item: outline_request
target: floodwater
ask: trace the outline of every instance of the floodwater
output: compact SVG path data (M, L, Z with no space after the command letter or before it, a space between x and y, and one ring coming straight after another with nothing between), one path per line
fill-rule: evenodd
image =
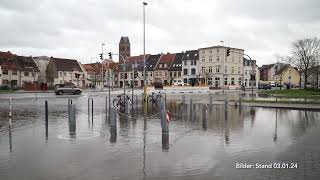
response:
M63 97L49 99L49 117L48 126L46 130L44 100L26 99L17 99L12 101L12 125L9 129L8 118L9 106L6 100L0 100L0 179L18 180L25 179L39 179L58 180L75 179L79 180L94 179L320 179L320 143L318 139L320 132L319 122L320 112L228 106L226 112L224 105L216 105L200 104L194 101L191 107L187 96L186 104L182 105L181 101L171 101L167 99L167 107L170 117L169 134L162 134L158 105L149 106L148 113L144 115L140 101L134 104L135 110L128 116L117 114L117 128L110 128L110 120L105 110L105 97L97 96L92 96L94 104L93 119L88 113L88 96L77 96L72 99L76 110L75 121L68 121L68 99ZM251 164L290 163L297 164L297 168L287 169L236 169L236 163Z

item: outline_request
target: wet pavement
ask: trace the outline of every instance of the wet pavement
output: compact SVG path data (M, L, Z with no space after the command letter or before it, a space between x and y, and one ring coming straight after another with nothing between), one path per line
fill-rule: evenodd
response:
M169 134L162 134L158 104L148 106L148 114L144 116L140 95L132 113L127 116L118 114L117 125L116 129L110 127L109 111L105 111L106 92L98 93L91 92L78 96L71 96L39 95L35 100L33 94L23 95L14 95L12 102L12 126L8 129L8 99L11 95L5 96L1 95L0 106L0 179L50 179L54 180L75 179L209 179L320 179L320 143L317 139L320 135L320 128L319 124L320 112L282 109L254 108L246 106L229 106L226 111L224 105L209 105L209 95L205 93L199 94L186 94L185 105L181 103L181 93L167 97L167 107L170 117ZM281 163L284 169L236 169L236 163L259 164ZM75 122L68 121L68 98L72 98L76 111ZM49 107L49 115L48 128L46 133L44 99L48 99ZM93 121L88 109L88 97L93 98L94 106ZM228 99L239 97L235 94L229 94ZM214 97L218 99L225 99L221 94ZM192 107L188 100L193 97ZM293 167L287 169L285 163Z

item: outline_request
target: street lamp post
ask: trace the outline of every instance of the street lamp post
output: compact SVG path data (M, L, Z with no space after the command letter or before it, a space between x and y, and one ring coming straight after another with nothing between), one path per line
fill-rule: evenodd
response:
M143 2L143 54L144 66L143 70L144 74L143 72L144 78L144 101L146 105L147 102L147 93L146 78L146 65L145 50L145 6L149 5L145 2Z
M104 51L103 53L104 48L103 48L105 45L105 43L102 43L102 47L101 60L102 58L101 68L102 72L101 73L101 79L102 85L101 92L104 86L104 73L103 69L104 71L103 65L104 55Z

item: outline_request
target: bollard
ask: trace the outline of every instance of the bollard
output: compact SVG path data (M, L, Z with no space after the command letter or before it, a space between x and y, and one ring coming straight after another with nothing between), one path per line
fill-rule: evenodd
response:
M138 108L138 95L136 95L136 108Z
M88 98L88 121L90 121L90 98Z
M111 126L112 128L116 128L117 126L117 110L116 112L115 108L112 107L111 110L111 115L110 113L111 119Z
M208 107L210 107L210 111L212 111L213 103L213 97L211 93L209 99L210 106Z
M228 106L228 102L226 97L224 103L225 107L225 111L227 111Z
M240 95L239 100L239 108L241 111L242 107L242 97Z
M9 104L9 127L13 126L12 125L12 100L10 97Z
M116 143L117 141L117 129L113 127L111 127L110 130L110 136L111 134L110 139L110 143Z
M11 153L13 151L12 140L12 136L11 127L9 127L9 148Z
M91 98L91 111L92 121L92 125L93 123L93 98Z
M167 133L162 133L162 149L166 151L169 150L169 134Z
M46 99L45 102L45 123L46 133L46 137L48 137L48 103Z
M203 130L206 130L207 128L207 107L204 107L202 110L202 117L203 115L202 124Z
M185 104L185 95L182 95L182 104Z
M165 103L162 99L161 103L161 107L160 105L161 109L161 121L162 133L169 133L169 127L168 127L169 125L167 119L167 115Z
M129 114L129 98L128 100L129 97L124 98L126 99L125 102L125 112L124 110L125 114Z
M192 99L190 99L190 111L189 109L190 113L190 117L192 120L192 116L193 112L192 113L193 109L192 111L193 106Z

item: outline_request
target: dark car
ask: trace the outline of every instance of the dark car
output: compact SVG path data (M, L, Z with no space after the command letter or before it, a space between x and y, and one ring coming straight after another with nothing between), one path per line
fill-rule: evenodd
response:
M269 90L267 89L271 90L271 85L267 84L259 84L258 87L258 89Z

